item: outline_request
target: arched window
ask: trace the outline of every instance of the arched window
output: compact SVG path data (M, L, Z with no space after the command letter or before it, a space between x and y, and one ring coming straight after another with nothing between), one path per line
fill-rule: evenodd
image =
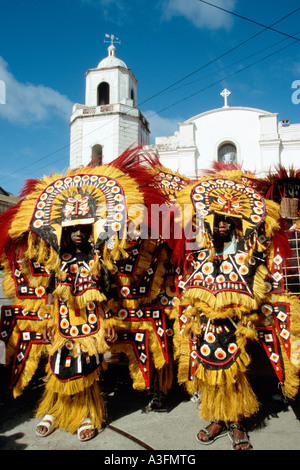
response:
M237 161L237 151L236 147L233 143L229 142L221 144L218 150L218 161L224 163L228 165L231 163L236 163Z
M133 102L134 107L135 105L135 96L134 89L131 89L130 96Z
M93 161L93 163L97 165L101 165L102 163L102 159L103 155L102 150L102 146L99 144L97 144L93 146L92 149L91 161Z
M98 87L97 92L98 95L97 100L97 105L104 105L109 104L109 100L110 90L109 84L106 82L101 82Z

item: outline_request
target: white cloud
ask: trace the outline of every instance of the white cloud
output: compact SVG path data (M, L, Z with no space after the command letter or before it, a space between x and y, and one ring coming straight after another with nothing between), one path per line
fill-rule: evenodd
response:
M220 29L230 29L233 23L233 19L231 15L218 9L206 4L204 4L197 0L165 0L163 6L165 18L170 19L176 16L182 16L199 28L205 28L213 30ZM212 3L222 8L232 11L237 0L213 0Z
M151 145L154 141L155 137L170 136L174 135L174 132L178 131L178 123L182 122L183 120L179 118L164 118L155 113L154 111L149 110L143 113L146 118L149 122L151 134L150 133Z
M55 90L45 86L19 82L9 70L7 62L0 56L0 80L5 83L5 104L0 104L0 117L14 123L29 124L46 121L51 118L58 117L68 121L72 110L72 102L65 96Z
M160 0L160 2L154 2L151 0L131 0L130 2L127 0L79 0L82 4L98 9L105 18L114 23L118 24L131 23L137 16L140 11L141 3L143 3L143 11L148 11L147 2L149 5L149 9L154 9L157 15L160 10L161 19L170 21L173 17L180 16L192 23L198 28L206 28L211 30L222 29L229 30L233 23L233 18L230 14L206 4L202 3L198 0ZM212 0L212 3L222 8L232 11L237 1L238 0ZM158 17L156 15L156 22Z

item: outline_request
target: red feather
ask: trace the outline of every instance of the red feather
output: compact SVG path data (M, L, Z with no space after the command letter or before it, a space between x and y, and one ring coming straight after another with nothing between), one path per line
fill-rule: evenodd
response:
M37 179L27 179L20 193L20 197L23 198L25 197L35 190L35 188L36 184L40 181Z
M281 183L283 186L291 180L295 180L300 179L300 169L294 169L293 166L286 168L281 164L280 163L272 173L271 170L263 181L264 185L264 194L267 199L273 199L274 190L280 191L278 187ZM283 193L280 197L284 197Z
M9 230L11 226L12 221L19 209L22 201L19 201L18 203L13 206L10 207L0 215L0 255L7 253L12 241L10 236L9 234Z
M110 164L115 167L126 173L131 172L129 173L135 172L136 168L141 169L150 169L156 166L162 166L157 155L152 151L147 151L143 150L143 146L141 145L134 147L132 146L127 148L123 153Z
M158 237L159 233L161 233L162 221L162 214L158 214L159 209L166 209L165 205L169 205L169 199L167 195L157 188L155 186L155 182L151 174L151 170L158 166L162 167L155 153L144 151L142 145L135 147L130 147L123 152L119 157L109 164L110 165L120 170L131 177L137 184L140 191L143 195L144 201L148 214L148 220L144 221L151 230L152 237Z
M238 164L239 163L230 162L228 165L223 162L218 162L216 161L212 163L212 165L211 169L201 171L202 174L205 175L213 177L218 173L222 171L227 171L242 170L242 165Z

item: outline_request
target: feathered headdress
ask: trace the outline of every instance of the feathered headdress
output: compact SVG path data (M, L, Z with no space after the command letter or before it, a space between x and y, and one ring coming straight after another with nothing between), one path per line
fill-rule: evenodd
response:
M127 229L130 224L137 228L142 223L150 223L144 216L148 214L147 207L151 203L162 204L166 199L163 194L153 190L145 183L149 181L149 173L140 165L126 166L126 161L134 161L141 152L141 148L129 149L111 164L94 167L89 166L70 170L64 175L55 174L27 182L21 194L22 198L20 202L6 214L2 216L3 226L0 247L4 248L7 242L24 239L30 257L39 256L39 261L47 263L50 257L59 253L63 227L74 225L91 224L93 228L93 240L95 249L102 247L105 252L110 254L114 259L118 259L122 254L126 256L124 251L127 241Z
M211 248L213 253L213 231L216 216L227 216L235 220L240 232L240 238L244 243L245 251L250 253L255 247L260 250L260 245L280 228L278 206L274 201L265 200L258 190L259 181L251 173L245 173L237 166L223 166L217 168L217 173L214 169L206 172L207 176L204 176L197 181L190 184L179 193L176 203L178 209L177 222L183 229L183 239L190 239L197 237L197 246ZM183 245L182 240L175 240L174 252L178 262L183 254ZM190 217L186 217L185 211L190 212Z

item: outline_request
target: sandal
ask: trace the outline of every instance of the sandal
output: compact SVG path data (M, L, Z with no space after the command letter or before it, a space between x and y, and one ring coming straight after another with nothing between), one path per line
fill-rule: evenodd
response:
M229 439L231 440L232 444L232 450L236 450L236 446L243 444L249 444L249 447L246 449L239 449L242 450L251 450L253 447L250 441L249 436L246 431L244 427L240 425L235 423L231 423L229 427ZM238 429L238 430L243 432L244 434L244 438L234 440L233 431L234 429Z
M196 436L196 440L200 443L204 445L209 445L219 438L220 438L228 434L228 430L223 422L217 420L213 420L206 428L200 430ZM214 423L221 425L221 428L219 432L217 432L213 437L212 435L208 430L208 428ZM201 432L205 433L208 438L207 442L199 438L199 436L200 432Z
M55 428L54 423L54 417L50 415L46 414L43 419L39 422L36 428L36 435L40 437L45 437L49 435L53 432ZM41 433L38 429L39 426L42 426L47 428L47 430L45 433Z
M86 441L92 439L96 434L96 430L93 426L91 421L88 417L86 420L84 420L78 428L77 433L78 439L81 441ZM94 431L92 435L88 436L82 437L81 436L82 431L90 429Z

